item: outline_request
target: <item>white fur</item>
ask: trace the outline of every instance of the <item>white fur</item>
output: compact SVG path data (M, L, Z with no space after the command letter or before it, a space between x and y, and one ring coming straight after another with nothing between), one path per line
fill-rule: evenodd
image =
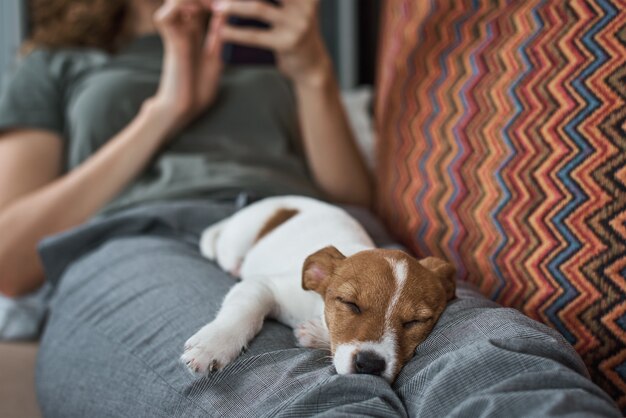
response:
M358 345L355 343L351 343L349 344L340 344L336 347L335 352L333 359L333 363L338 374L349 374L354 372L353 363L353 359L355 354L358 349Z
M392 325L392 321L393 313L397 305L408 276L408 264L406 260L395 260L391 258L387 258L393 272L396 285L396 287L390 303L385 314L385 333L382 340L386 339L395 343L395 334ZM393 361L397 361L395 357Z
M393 302L397 302L397 300L406 281L408 274L408 264L406 260L396 260L390 257L386 257L386 261L387 260L393 272L396 285L396 293L395 291Z
M265 317L272 317L295 329L296 337L301 345L330 348L327 324L325 323L323 299L316 293L303 290L301 284L303 263L308 256L331 244L348 257L360 251L374 248L374 244L360 224L340 208L310 198L289 196L266 199L241 210L229 218L207 229L201 238L201 250L204 255L214 260L226 271L240 277L242 281L227 294L222 307L215 320L201 329L187 341L182 360L192 372L203 373L223 368L237 357L241 351L261 329ZM283 209L297 209L297 214L257 242L256 238L265 224L278 210Z

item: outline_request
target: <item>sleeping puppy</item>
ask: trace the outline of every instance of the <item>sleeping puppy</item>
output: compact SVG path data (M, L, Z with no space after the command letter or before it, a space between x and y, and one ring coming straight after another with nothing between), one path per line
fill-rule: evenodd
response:
M208 228L203 234L200 245L202 253L232 275L242 279L228 293L215 320L203 327L186 342L181 360L191 372L203 374L222 369L234 360L261 329L265 318L273 318L293 328L300 347L330 349L336 371L340 374L364 373L381 376L391 383L419 345L430 333L446 306L455 294L454 268L442 260L430 257L419 261L401 251L377 249L361 225L342 209L320 201L303 197L278 197L265 199L243 209L232 216Z

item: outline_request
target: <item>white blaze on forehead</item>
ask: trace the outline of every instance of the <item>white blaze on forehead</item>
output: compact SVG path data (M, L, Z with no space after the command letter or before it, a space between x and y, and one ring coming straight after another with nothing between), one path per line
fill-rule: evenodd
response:
M386 257L386 261L390 264L395 280L395 289L385 314L384 332L381 338L377 341L353 341L349 343L339 344L335 351L333 362L338 374L345 374L356 373L353 364L355 355L361 351L370 351L375 353L385 360L386 366L381 376L391 382L395 368L398 362L397 343L397 337L392 325L392 314L401 294L407 279L408 273L408 262L405 260L396 260L390 257Z
M387 349L388 356L392 356L392 358L387 361L387 368L385 373L391 373L398 361L397 342L397 337L392 325L392 315L395 308L398 303L400 296L402 292L408 276L408 263L405 259L397 260L387 256L386 259L390 265L394 276L396 286L394 293L386 311L385 318L385 331L381 342L383 342Z
M394 293L388 307L385 318L387 323L390 321L392 312L394 308L397 304L407 278L408 274L408 264L406 260L396 260L390 257L386 257L387 262L389 263L393 273L396 285Z

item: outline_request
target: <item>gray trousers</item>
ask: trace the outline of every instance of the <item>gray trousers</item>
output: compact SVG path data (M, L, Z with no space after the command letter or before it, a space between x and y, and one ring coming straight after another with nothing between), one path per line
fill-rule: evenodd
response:
M452 302L427 340L418 347L416 354L392 386L379 377L365 375L337 376L326 351L297 348L290 328L269 320L246 353L223 371L200 379L189 374L179 360L185 340L214 317L224 296L235 281L199 254L197 244L199 233L208 225L233 212L233 204L183 202L140 208L98 221L43 242L40 251L55 292L37 364L37 393L42 410L47 417L152 417L377 416L558 416L621 416L611 399L588 379L581 359L559 334L513 310L500 308L460 282L456 300ZM381 229L370 221L369 226L375 236Z

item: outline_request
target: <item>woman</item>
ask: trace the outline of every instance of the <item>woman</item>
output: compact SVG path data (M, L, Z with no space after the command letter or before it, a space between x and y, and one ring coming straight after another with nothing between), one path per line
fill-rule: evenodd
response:
M0 106L0 229L5 231L0 241L0 292L13 297L39 288L45 275L35 247L42 238L82 224L104 208L126 188L125 206L162 198L199 197L220 193L216 180L194 188L181 182L164 184L159 193L148 193L147 188L158 187L159 179L147 179L144 170L167 163L168 150L178 154L206 153L213 146L220 147L221 158L236 157L237 166L222 164L235 172L222 188L231 194L238 189L260 194L313 193L313 186L332 201L369 205L371 196L370 181L347 124L330 64L317 27L317 0L287 0L280 8L262 1L200 2L196 0L170 0L164 3L152 0L102 1L34 1L35 17L43 16L43 34L35 33L34 44L48 42L64 43L59 33L65 23L89 34L95 24L104 27L101 39L74 34L79 42L103 45L110 38L135 37L114 63L100 52L63 51L64 61L50 53L26 57ZM260 112L264 106L294 107L289 94L266 89L285 89L286 83L271 71L230 76L227 83L237 97L216 102L224 69L220 57L223 42L234 42L274 49L281 73L293 83L304 149L313 184L304 179L303 167L286 169L275 164L297 164L294 154L278 149L286 138L265 138L268 144L253 143L251 150L237 149L231 144L202 144L198 136L227 135L234 125L247 125L250 130L261 129L268 124L267 115L241 113L240 120L217 121L218 127L211 123L227 112ZM224 25L227 14L259 19L270 23L274 29L264 32ZM249 170L241 154L253 156L260 146L277 148L265 166L275 170ZM271 190L273 177L294 176L299 169L300 183ZM160 47L145 37L158 29L164 49L162 74L158 83L154 77L160 70ZM243 87L231 87L239 81L255 87L244 100L257 105L237 110ZM198 165L199 178L188 179L197 183L210 182L215 169ZM208 5L216 12L207 38L203 37ZM283 109L282 124L297 124L296 116ZM256 181L236 184L235 175ZM129 188L139 178L144 190ZM71 67L51 75L56 66ZM64 14L66 22L49 21ZM107 25L99 21L104 16L112 21ZM275 129L267 134L288 135ZM122 14L127 22L116 24ZM180 158L178 167L190 162ZM147 67L136 69L137 60ZM126 109L112 109L125 103ZM158 68L149 68L152 59ZM142 44L148 52L139 51Z
M0 293L15 298L39 288L44 280L44 263L36 248L42 238L75 228L98 215L97 220L69 235L75 237L47 246L42 253L55 254L47 264L48 281L56 285L60 274L84 254L71 243L86 250L124 238L169 235L164 248L151 250L152 261L140 261L141 243L127 252L133 254L131 272L186 250L183 257L166 263L172 267L164 281L186 290L176 296L168 289L161 296L180 308L148 326L155 333L174 318L191 317L195 322L166 337L173 345L162 361L175 366L177 376L192 381L177 362L183 341L211 317L232 280L204 262L193 248L201 229L236 210L235 199L244 192L257 197L278 194L303 194L324 197L336 202L370 205L370 180L350 133L329 59L317 27L318 0L286 0L278 6L263 1L131 0L35 0L30 4L35 31L26 46L29 51L7 83L0 99L0 230ZM91 349L104 349L95 336L65 336L70 326L63 317L81 318L83 325L89 324L74 302L63 303L73 281L66 275L58 288L42 349L38 383L43 411L52 415L72 416L91 402L56 396L72 373L72 361L64 365L62 359L73 351L68 348L51 349L64 341L96 344L86 351L106 364L124 361ZM223 43L235 43L270 49L276 54L278 71L273 68L225 68L220 57ZM137 277L122 282L143 287L121 291L122 298L134 298L159 289L160 285L149 280L159 273L151 267ZM89 295L91 309L102 300L111 272L103 267L100 290L91 289L84 270L75 284ZM273 29L262 32L225 24L230 15L269 22ZM170 304L157 299L143 300L153 311ZM169 221L186 227L137 227L147 222L164 224ZM97 309L97 316L122 323L106 312L108 301ZM201 296L200 311L186 308L186 302ZM116 411L114 406L100 404L95 416ZM119 255L108 254L104 262L122 264ZM82 387L90 378L77 380L67 388ZM137 341L137 348L164 346ZM193 282L179 281L180 268ZM139 319L147 314L140 309L131 315ZM104 322L88 327L96 332ZM89 256L92 269L99 262ZM124 397L128 391L110 390ZM159 201L178 202L158 206Z

